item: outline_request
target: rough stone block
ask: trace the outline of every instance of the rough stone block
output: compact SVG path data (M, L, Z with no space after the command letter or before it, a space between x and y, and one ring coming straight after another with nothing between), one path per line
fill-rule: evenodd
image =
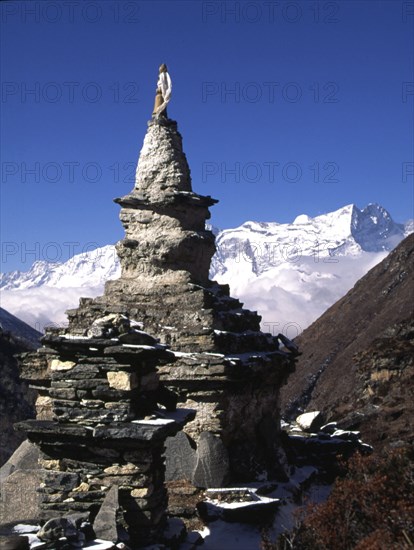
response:
M50 362L50 367L51 371L66 371L70 370L77 365L76 364L76 363L72 361L62 361L58 359L52 359Z
M23 521L39 517L40 511L40 496L37 491L39 486L42 481L42 470L17 470L8 476L6 480L2 482L0 488L1 492L0 505L0 523L6 523L19 521Z
M117 542L118 538L117 519L117 514L119 507L118 492L118 488L115 484L109 490L93 523L93 527L96 537L104 540L108 540L112 542Z
M37 398L35 405L36 411L36 418L39 420L51 420L54 418L53 407L53 400L49 396L45 396L39 395Z
M165 478L167 481L174 480L183 479L192 480L195 469L197 460L196 454L195 443L192 447L189 437L183 432L179 432L176 436L167 438L165 445L166 469Z
M221 487L225 485L229 476L229 461L228 452L220 438L215 436L209 432L201 432L197 448L197 461L192 481L195 486L207 488L216 487Z
M49 470L45 477L45 484L48 490L52 492L57 492L70 491L79 485L80 479L77 473L62 472Z
M136 373L132 373L120 371L111 371L107 373L107 377L110 387L117 390L130 391L138 386L138 378Z

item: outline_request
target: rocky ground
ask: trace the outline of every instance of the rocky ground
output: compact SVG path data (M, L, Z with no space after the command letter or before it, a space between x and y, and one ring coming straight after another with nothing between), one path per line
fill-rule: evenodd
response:
M283 425L285 449L289 458L289 474L286 481L255 481L239 487L219 488L205 490L196 488L188 481L168 481L166 487L169 495L168 520L164 541L152 549L174 548L178 550L196 550L200 545L207 550L218 550L222 548L245 550L260 549L264 533L274 541L278 535L295 526L295 512L309 501L323 502L329 494L339 457L349 456L357 450L368 454L372 449L363 443L358 432L342 430L335 421L323 426L323 415L318 411L299 416L293 423ZM48 549L70 550L81 547L97 550L128 550L128 544L111 542L111 530L116 502L106 498L102 518L89 523L88 513L74 513L45 522L41 521L12 522L7 525L0 526L0 547L9 550ZM19 472L30 471L38 453L33 445L26 443L24 448L13 456L6 466ZM95 537L99 529L101 537Z

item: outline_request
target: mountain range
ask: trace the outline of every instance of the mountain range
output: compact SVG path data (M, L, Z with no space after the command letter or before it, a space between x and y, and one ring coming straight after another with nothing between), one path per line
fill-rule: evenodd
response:
M274 333L282 332L290 337L295 337L349 290L366 272L379 262L407 235L413 231L413 222L396 223L384 208L376 204L370 204L362 210L351 204L336 211L312 218L301 214L292 223L260 222L249 221L234 229L215 230L217 251L212 261L210 276L219 282L229 284L232 295L241 299L248 308L257 310L263 316L262 329ZM2 292L2 306L38 330L51 323L61 325L66 323L65 309L76 307L80 296L96 296L102 293L105 281L118 278L120 274L120 265L113 244L76 256L63 263L35 262L27 272L14 271L0 275L0 288Z

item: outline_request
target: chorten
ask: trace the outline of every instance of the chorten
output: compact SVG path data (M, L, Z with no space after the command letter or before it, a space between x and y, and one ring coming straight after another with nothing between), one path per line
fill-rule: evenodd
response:
M205 226L216 199L192 191L191 175L176 122L167 117L165 109L171 94L171 82L164 64L160 69L160 82L154 109L139 157L134 188L129 194L114 200L121 207L120 216L126 235L116 246L122 269L120 278L106 283L103 297L81 298L79 308L67 311L69 323L66 329L52 328L47 331L39 351L25 355L22 360L22 375L39 391L37 420L21 423L20 427L40 449L43 477L41 507L46 518L52 514L89 511L93 519L109 497L118 502L116 526L137 547L162 539L168 501L163 479L188 480L197 487L218 487L237 482L283 476L283 455L280 444L279 389L294 368L296 349L281 335L275 337L260 330L260 316L230 296L229 286L209 280L210 261L215 251L215 235Z
M121 278L106 283L104 295L95 299L82 299L79 309L68 311L70 333L84 335L95 319L110 314L121 314L142 324L143 330L158 338L160 343L169 346L175 357L175 363L161 365L158 372L166 388L175 395L179 407L196 409L196 418L184 428L189 440L182 442L190 455L182 467L174 467L176 446L167 447L167 476L184 476L199 486L215 486L232 481L251 480L257 475L273 477L280 474L279 416L278 399L279 389L294 367L294 355L285 348L281 351L279 338L260 331L260 316L255 312L245 309L240 301L230 296L228 286L209 280L210 261L215 251L215 236L205 225L210 216L209 207L217 203L215 199L195 193L192 189L191 175L176 122L166 117L154 116L149 123L137 166L135 185L130 194L114 200L121 206L120 218L125 230L125 237L116 246L122 268ZM215 459L219 467L212 465Z

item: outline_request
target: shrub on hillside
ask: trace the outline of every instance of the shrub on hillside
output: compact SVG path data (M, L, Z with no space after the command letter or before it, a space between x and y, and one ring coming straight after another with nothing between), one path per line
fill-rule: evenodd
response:
M349 550L388 550L392 548L414 548L414 448L407 449L390 451L384 456L362 456L358 454L349 460L345 477L336 481L329 497L325 503L306 507L301 517L299 526L293 532L282 535L275 544L263 538L262 550L330 550L334 549Z

